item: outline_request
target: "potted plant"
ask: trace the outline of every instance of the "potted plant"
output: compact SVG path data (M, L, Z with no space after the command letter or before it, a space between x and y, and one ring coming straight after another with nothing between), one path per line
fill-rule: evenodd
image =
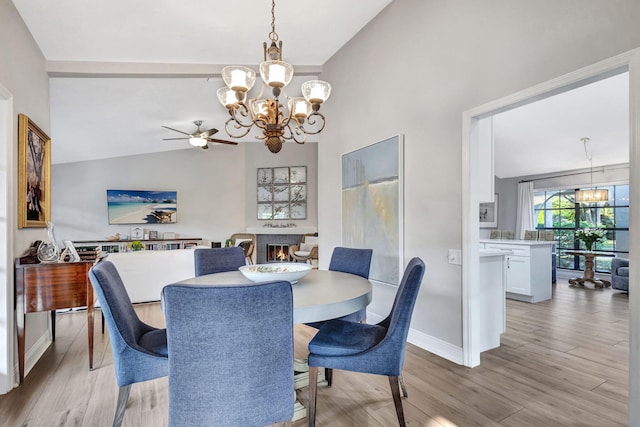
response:
M588 251L592 250L594 244L601 241L605 238L606 234L605 230L597 228L585 228L577 230L576 235L578 239L584 242L585 246Z
M143 244L139 241L135 240L137 241L133 241L127 245L131 251L140 251L144 249L144 244Z

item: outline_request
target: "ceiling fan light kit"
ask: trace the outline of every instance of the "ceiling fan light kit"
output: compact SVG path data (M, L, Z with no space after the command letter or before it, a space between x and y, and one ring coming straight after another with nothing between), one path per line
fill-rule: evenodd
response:
M180 130L165 126L162 127L185 135L185 137L175 138L166 138L162 140L188 140L191 145L197 147L204 149L209 149L208 143L211 142L224 144L237 145L237 142L222 140L210 137L219 131L214 128L204 131L203 132L200 128L203 122L202 120L197 120L193 122L197 128L195 132L191 134Z
M217 96L222 105L227 108L231 116L225 124L225 130L231 138L241 138L246 136L254 125L263 130L261 135L256 138L264 140L270 152L277 153L281 150L283 142L289 140L303 145L307 135L320 133L325 127L325 118L319 111L320 105L329 98L331 91L330 83L319 80L311 80L302 84L302 97L289 97L283 91L293 78L294 70L292 65L282 61L282 42L275 30L275 0L272 0L270 44L263 43L264 61L260 64L259 71L263 83L258 97L247 99L247 94L254 86L256 79L256 72L250 68L242 66L227 66L222 69L222 77L226 85L217 91ZM261 98L266 86L271 87L272 97Z

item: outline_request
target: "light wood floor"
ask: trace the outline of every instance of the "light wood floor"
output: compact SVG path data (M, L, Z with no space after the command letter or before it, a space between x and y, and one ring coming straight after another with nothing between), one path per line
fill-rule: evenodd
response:
M628 295L610 290L570 289L566 281L559 281L551 301L535 304L507 301L508 331L503 335L501 348L483 353L480 367L470 369L449 362L414 346L408 345L404 372L409 394L404 404L408 425L420 426L625 426L627 418L628 345ZM115 408L117 388L114 377L108 335L96 334L94 372L87 371L86 316L84 312L58 314L56 341L28 376L22 386L0 397L0 426L110 426ZM317 422L319 426L392 426L397 424L387 379L379 376L335 371L333 387L319 387ZM123 426L167 426L167 378L133 385ZM164 325L159 303L136 306L141 318L156 326ZM304 357L307 343L314 331L300 325L296 330L296 354ZM298 395L302 401L306 401L306 389ZM295 426L306 425L301 419Z

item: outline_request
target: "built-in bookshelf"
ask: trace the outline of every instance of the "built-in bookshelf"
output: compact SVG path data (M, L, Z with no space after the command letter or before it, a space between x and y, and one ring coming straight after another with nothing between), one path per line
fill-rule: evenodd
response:
M131 251L130 244L135 241L141 242L145 250L169 250L184 249L196 246L202 244L202 238L175 238L173 239L158 239L136 240L125 240L111 241L107 240L89 241L73 241L74 247L99 247L102 253L107 253L126 252Z

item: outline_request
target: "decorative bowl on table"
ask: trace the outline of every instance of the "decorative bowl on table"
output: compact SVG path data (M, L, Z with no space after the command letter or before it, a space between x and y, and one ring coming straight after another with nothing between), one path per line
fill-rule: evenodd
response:
M248 279L255 282L278 281L282 280L291 282L292 284L296 283L312 269L312 266L308 264L298 263L272 263L268 264L247 265L239 267L239 271Z

